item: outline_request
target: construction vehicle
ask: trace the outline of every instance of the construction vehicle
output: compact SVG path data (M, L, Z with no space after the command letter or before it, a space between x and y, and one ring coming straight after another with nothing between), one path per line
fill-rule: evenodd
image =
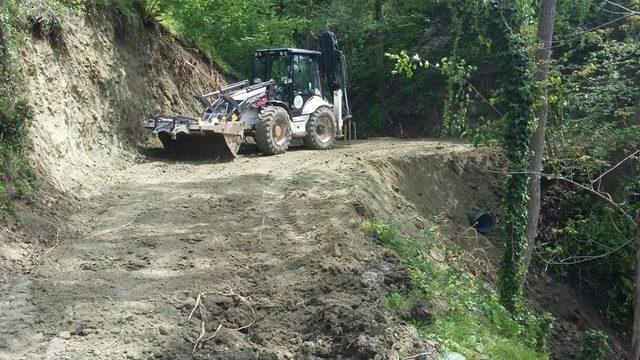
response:
M347 78L345 57L338 48L335 36L332 32L324 32L319 36L319 51L287 48L260 50L255 52L251 79L227 85L213 92L193 96L203 107L198 117L157 115L144 122L144 126L156 134L166 150L172 152L179 151L193 141L197 141L206 147L215 148L217 143L223 143L232 157L237 156L240 146L247 137L252 137L262 153L266 155L282 154L289 148L292 138L302 138L305 146L312 149L322 150L332 148L336 139L343 136L343 122L351 119L346 88Z

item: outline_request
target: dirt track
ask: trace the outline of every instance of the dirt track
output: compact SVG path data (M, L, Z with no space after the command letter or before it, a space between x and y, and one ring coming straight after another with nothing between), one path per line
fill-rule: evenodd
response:
M401 286L409 277L394 255L362 235L362 221L374 217L402 223L407 232L433 223L453 229L466 225L465 212L471 208L490 207L492 181L478 182L478 165L488 158L467 145L432 141L377 140L355 143L325 152L295 150L281 156L263 157L249 152L230 163L162 159L152 150L148 159L111 173L109 181L102 181L97 194L80 199L67 227L73 230L60 234L59 243L50 249L31 273L9 278L0 293L0 358L54 359L106 358L190 358L204 319L205 339L218 332L195 350L195 358L245 359L328 358L395 358L424 351L432 345L419 340L412 326L395 324L380 311L377 303L388 291ZM206 292L203 303L187 320L201 292Z

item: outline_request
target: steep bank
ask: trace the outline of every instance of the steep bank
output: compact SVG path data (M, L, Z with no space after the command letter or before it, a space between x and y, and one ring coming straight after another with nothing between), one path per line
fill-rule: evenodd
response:
M82 12L70 10L58 14L60 27L55 29L57 35L45 34L36 21L32 20L30 32L20 46L20 70L26 97L35 108L35 119L30 130L33 163L42 180L50 183L59 190L90 191L101 182L88 181L99 177L108 177L110 169L127 167L134 154L130 151L144 139L139 121L154 113L180 113L185 111L192 95L221 85L226 81L210 60L194 50L186 48L159 25L145 26L128 18L114 4L101 8L88 2Z

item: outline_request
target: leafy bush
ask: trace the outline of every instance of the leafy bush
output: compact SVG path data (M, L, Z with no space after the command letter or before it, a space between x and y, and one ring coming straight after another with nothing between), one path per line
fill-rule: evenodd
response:
M35 176L29 164L27 157L27 127L33 117L33 113L30 107L23 101L19 101L11 105L7 100L0 97L0 177L1 181L0 188L0 220L10 214L12 199L28 197L34 189L35 183Z
M33 117L33 112L30 106L25 102L20 100L16 101L9 97L14 93L13 78L9 66L12 56L10 37L14 35L14 29L9 26L10 12L15 9L13 3L9 3L7 7L0 9L0 19L8 20L0 22L0 166L0 221L6 218L12 213L12 201L17 198L24 198L29 196L35 187L35 176L27 158L27 144L28 126Z
M417 238L405 238L393 226L377 221L366 221L363 226L366 234L397 253L405 265L411 270L413 285L406 293L396 292L389 294L382 308L390 313L406 318L412 308L419 303L428 304L435 314L435 320L425 321L409 316L410 320L424 337L438 342L448 350L458 352L470 358L511 359L546 359L546 339L549 334L552 319L547 315L541 317L525 314L516 320L500 303L491 285L471 273L473 264L455 264L443 269L432 262L427 255L435 237L439 236L437 228L429 228Z
M608 336L601 331L597 330L591 330L586 333L584 341L580 350L576 358L579 360L602 360L606 359L611 350L608 344Z
M304 23L302 18L277 13L277 5L273 2L254 0L205 0L183 1L160 0L158 4L163 10L163 18L166 24L177 31L188 40L192 41L207 51L225 71L243 79L250 71L254 51L260 48L275 47L290 47L295 45L294 34L301 31Z

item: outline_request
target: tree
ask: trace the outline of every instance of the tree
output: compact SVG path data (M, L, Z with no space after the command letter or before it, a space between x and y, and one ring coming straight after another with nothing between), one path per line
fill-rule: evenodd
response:
M536 79L540 84L542 92L541 100L541 104L538 110L538 120L537 129L532 138L531 145L534 153L530 168L531 175L528 188L530 200L529 205L527 231L527 248L525 253L524 268L528 269L535 246L535 241L538 234L538 224L540 215L541 201L541 180L542 164L544 152L545 136L548 114L549 105L547 84L549 73L555 17L556 15L556 0L541 0L538 30L538 37L542 44L538 50L536 55L537 63Z
M306 49L310 49L312 44L312 29L311 31L312 23L312 0L307 0L306 3L306 25L305 40L304 45Z
M383 74L384 68L384 36L382 30L382 0L375 0L374 18L376 26L376 48L375 52L376 60L376 68L379 78L378 99L381 100L383 91L384 78Z
M497 60L502 69L500 83L502 96L499 103L504 106L503 119L504 123L502 143L508 162L509 174L502 194L501 205L503 220L502 228L504 240L503 254L499 271L499 291L500 301L510 312L515 313L521 309L524 281L524 256L527 240L526 232L528 207L528 196L527 192L529 156L531 133L529 124L533 116L532 110L535 102L535 98L532 89L534 81L532 73L533 65L529 57L526 45L518 34L523 18L511 5L493 1L490 11L497 15L490 18L493 38Z
M636 248L637 246L636 256L635 289L634 302L634 318L632 338L632 360L640 360L640 211L638 211L636 218Z

